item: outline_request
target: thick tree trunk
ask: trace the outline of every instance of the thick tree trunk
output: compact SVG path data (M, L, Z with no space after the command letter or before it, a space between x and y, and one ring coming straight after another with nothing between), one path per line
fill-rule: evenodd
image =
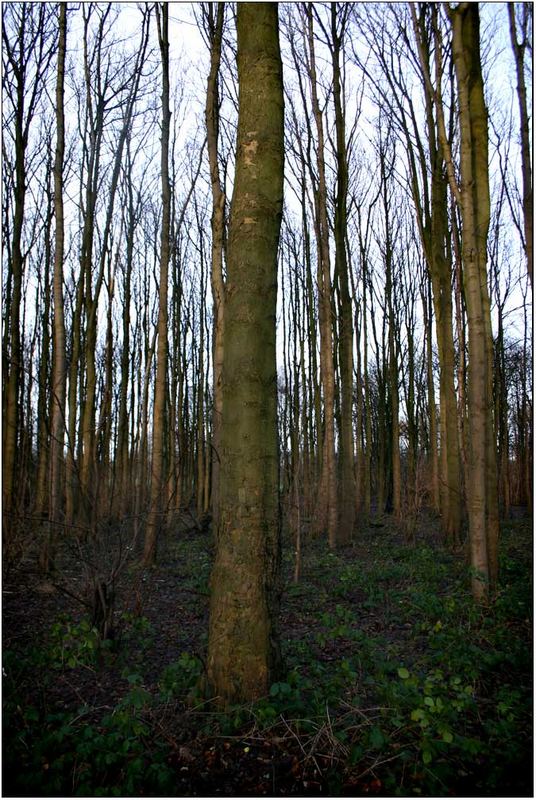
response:
M249 701L266 694L276 674L280 657L276 625L278 603L279 535L276 351L277 254L283 199L283 86L276 3L240 3L237 8L239 96L239 112L235 182L233 194L227 256L228 266L225 306L222 429L222 453L219 520L216 557L212 575L207 673L209 688L222 704Z
M472 587L475 600L485 600L496 582L498 567L498 509L495 441L493 419L493 388L492 384L493 346L486 263L490 208L488 164L488 128L480 56L479 21L478 5L462 3L449 13L453 31L453 54L458 87L461 141L461 183L462 241L469 341L468 387L469 421L469 451L467 480L471 559L474 574Z

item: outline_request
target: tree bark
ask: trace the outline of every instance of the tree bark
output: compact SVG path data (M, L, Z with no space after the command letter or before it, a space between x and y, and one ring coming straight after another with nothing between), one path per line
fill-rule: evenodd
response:
M447 188L444 175L445 171L453 176L453 166L444 118L441 91L442 66L441 37L438 25L436 4L422 5L418 18L415 5L411 7L413 25L424 83L428 146L430 165L426 167L416 119L412 114L414 133L418 141L422 176L430 175L430 188L424 192L424 199L420 199L416 171L412 160L412 191L418 216L419 228L432 285L440 371L439 381L440 399L440 508L444 533L450 542L457 542L460 534L462 497L460 477L460 452L457 426L456 397L454 384L455 356L452 323L452 293L451 282L452 262L447 244L448 233ZM435 42L435 88L430 73L432 34ZM410 142L409 132L406 128L408 146ZM426 23L431 15L431 27ZM458 197L457 186L453 183L455 191Z
M221 704L250 701L266 694L277 672L280 657L276 621L278 607L279 535L276 351L277 256L283 200L283 86L276 3L240 3L237 8L239 99L239 112L235 177L227 253L228 269L225 304L222 429L222 459L220 479L220 505L216 555L211 582L210 619L207 667L208 687Z
M462 3L449 12L453 34L453 55L457 80L460 118L462 246L468 323L469 355L468 376L469 432L469 449L467 485L471 556L473 571L472 589L475 600L484 601L496 583L498 567L498 509L495 441L493 419L493 387L492 383L493 345L486 263L490 208L488 164L488 120L485 102L480 56L479 17L478 5Z
M222 188L218 160L219 108L218 80L221 58L221 49L225 6L223 2L217 5L216 17L214 20L213 3L208 4L208 25L210 41L210 70L207 85L207 92L205 113L207 132L207 145L209 160L213 207L211 223L212 237L211 264L211 282L213 302L213 400L212 425L212 480L211 501L214 530L217 526L218 518L221 448L222 381L224 316L224 294L223 261L225 221L225 194Z
M337 30L337 3L331 3L331 39L336 137L337 184L336 189L334 227L335 249L335 271L338 283L339 317L339 358L341 403L340 416L340 465L341 481L340 504L340 540L347 543L352 537L355 519L355 500L356 488L354 474L353 395L353 340L352 305L349 290L348 261L346 250L348 175L347 148L345 134L345 117L340 62L342 33Z
M161 156L162 218L161 226L158 319L158 335L153 417L150 506L144 542L143 562L146 566L155 562L158 534L161 526L162 500L164 481L164 454L166 427L166 388L168 353L168 309L168 271L170 256L170 236L171 190L169 176L170 100L169 67L168 5L164 3L157 10L158 35L162 62L162 123Z
M523 36L522 41L518 43L515 14L515 3L508 3L509 22L511 42L515 60L517 80L517 88L520 122L521 150L521 163L523 187L522 200L524 219L524 246L527 259L527 268L531 286L533 281L533 194L529 119L527 103L527 94L524 70L524 56L529 40L527 36L528 16L532 17L532 5L528 3L518 4L521 8L524 16L522 32Z
M331 301L332 297L329 244L329 229L327 211L327 193L324 136L324 125L318 97L313 27L312 4L307 4L307 35L312 107L317 133L317 158L318 184L315 190L315 229L317 241L319 308L320 336L321 340L320 361L322 384L324 392L324 431L322 471L318 496L319 521L327 523L328 544L332 549L337 546L338 532L337 483L335 441L335 379Z
M65 139L64 89L67 25L67 6L63 3L58 3L59 19L59 40L56 91L56 146L54 170L54 209L56 222L53 289L54 308L53 317L53 350L51 436L50 469L50 499L49 518L52 527L62 519L62 483L65 427L66 379L66 344L63 291L64 229L63 174Z

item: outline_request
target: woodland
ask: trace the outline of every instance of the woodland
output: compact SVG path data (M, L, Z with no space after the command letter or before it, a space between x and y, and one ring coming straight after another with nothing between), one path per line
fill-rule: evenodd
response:
M2 442L3 796L364 796L532 796L532 571L533 433L532 380L532 3L3 3L2 9Z

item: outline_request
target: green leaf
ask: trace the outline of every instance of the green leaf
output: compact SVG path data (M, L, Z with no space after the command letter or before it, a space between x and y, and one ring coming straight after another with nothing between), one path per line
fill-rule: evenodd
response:
M424 702L428 707L432 708L435 706L435 702L433 697L429 696L427 696L424 698Z
M376 749L381 749L383 746L386 740L382 732L379 727L375 726L371 729L369 737L370 742L372 747Z
M442 732L442 739L447 743L452 743L453 739L453 735L450 731L446 730Z
M39 717L38 711L34 706L29 706L26 710L24 715L27 722L32 722L38 721Z
M364 753L363 748L359 745L355 744L351 746L349 760L350 766L355 766L362 758Z
M428 764L431 763L432 759L432 754L430 750L429 749L425 749L422 753L422 759L424 764Z
M140 687L135 687L137 688L132 689L128 696L128 701L130 705L137 709L140 709L149 701L151 697L150 693L146 690Z
M401 679L405 680L409 678L410 674L406 667L401 667L399 668L398 669L398 674Z

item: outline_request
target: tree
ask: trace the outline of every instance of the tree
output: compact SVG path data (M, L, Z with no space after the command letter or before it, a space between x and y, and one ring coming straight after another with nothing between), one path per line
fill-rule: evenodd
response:
M239 107L235 179L231 208L228 245L223 368L222 447L219 517L211 591L207 675L209 687L221 704L252 700L266 693L278 670L279 652L276 624L278 599L279 537L278 465L275 327L277 283L277 256L283 200L283 86L276 3L240 3L237 8Z
M321 341L320 358L322 384L324 395L324 436L322 456L322 472L318 498L318 524L320 528L327 526L329 547L336 548L338 536L338 510L335 435L335 374L333 340L332 305L332 287L330 263L327 183L326 172L324 134L324 121L318 93L312 3L307 3L304 20L307 32L307 66L310 84L312 111L317 133L316 154L316 167L318 176L314 190L315 220L315 232L317 243L317 272L318 278L320 337Z
M215 16L213 3L203 4L203 15L204 25L210 48L210 69L207 85L207 92L205 113L207 130L207 147L209 160L213 207L211 223L212 235L211 258L211 282L213 301L213 377L212 454L212 510L214 525L217 525L217 519L219 500L219 482L221 438L222 389L223 340L224 320L224 293L223 260L225 225L225 194L222 187L218 159L219 113L220 101L218 87L225 4L219 2Z
M419 4L410 7L417 50L408 36L407 26L408 18L399 7L388 6L387 19L374 19L368 23L369 30L378 29L380 34L372 37L372 46L385 81L377 81L375 89L393 124L393 129L403 144L409 180L406 184L414 204L419 234L432 285L440 369L440 458L441 475L439 475L435 437L435 402L430 404L430 430L434 429L434 435L430 437L430 451L432 471L432 495L436 508L440 506L443 528L448 540L458 541L461 524L461 503L460 468L454 376L455 354L452 326L451 260L449 256L447 190L444 161L438 140L444 127L441 100L441 82L444 69L444 58L440 47L441 37L437 23L437 7L433 4ZM415 101L422 92L424 87L424 107L421 111ZM419 88L414 87L411 81L416 67ZM430 73L432 63L435 68L434 80ZM438 101L434 117L434 98ZM404 47L399 47L397 41L403 41ZM370 69L363 65L371 78Z
M498 511L496 460L496 446L493 419L493 344L486 261L490 211L488 160L488 117L485 102L480 54L479 13L477 4L461 3L449 12L452 28L453 56L457 81L460 124L460 164L461 186L453 185L453 192L460 205L462 221L462 249L468 325L469 360L468 367L468 407L469 447L467 483L471 557L474 573L472 583L473 594L477 600L485 600L497 581Z
M335 112L337 180L334 219L335 257L335 271L338 289L340 330L339 335L339 356L341 407L340 441L341 481L340 520L340 539L345 542L352 538L356 505L355 499L356 487L354 476L353 409L353 335L352 304L349 291L349 275L346 243L347 232L348 159L345 126L346 114L344 92L344 85L341 67L341 57L349 6L331 3L331 41L330 46L332 59L334 107Z
M9 246L8 279L10 299L7 324L4 329L3 354L4 359L3 410L3 483L2 492L4 536L9 539L9 515L14 511L18 493L16 487L17 447L20 430L20 414L19 401L22 367L21 328L22 330L21 310L25 261L24 236L28 182L28 152L30 148L31 134L49 65L55 51L56 39L51 28L52 12L46 6L16 5L3 9L3 26L2 34L4 61L3 79L4 101L9 111L10 131L14 147L14 168L13 191L14 200L13 219Z
M145 536L143 560L146 565L154 562L156 555L157 538L160 525L160 514L162 503L162 491L164 484L164 447L166 427L166 383L168 355L168 337L167 333L168 321L168 271L170 256L170 234L171 190L169 176L169 158L170 110L168 12L168 4L163 2L156 15L162 64L162 124L161 157L162 215L160 247L159 297L158 314L158 339L153 420L150 512Z
M526 3L517 3L521 13L521 22L520 27L521 41L518 40L518 33L516 21L516 3L508 3L509 24L511 41L516 67L521 147L522 175L522 203L524 219L524 245L527 261L527 269L532 287L533 277L533 197L530 132L525 75L525 51L531 48L530 41L532 26L532 4Z
M415 162L411 161L413 176L413 195L418 216L419 228L432 285L440 368L440 421L441 509L443 528L450 541L456 543L459 537L461 521L460 462L457 426L456 399L454 383L455 353L452 326L452 264L449 258L448 233L447 186L445 179L445 156L447 141L442 102L442 54L437 7L432 3L430 7L422 6L418 20L412 5L413 26L418 48L425 89L425 105L430 181L429 188L420 199ZM417 151L422 174L427 175L422 146L419 141L418 126L413 115L415 137L420 145ZM433 87L430 72L432 35L435 43L435 87Z
M59 19L59 38L56 89L56 145L54 169L54 210L56 223L55 236L53 291L54 304L53 325L53 354L51 410L50 457L50 487L49 520L52 527L44 543L41 554L41 567L48 571L51 554L50 544L56 534L52 526L61 521L62 509L62 467L65 429L66 371L65 330L63 292L64 226L63 180L65 137L64 90L67 25L67 5L62 3L58 5Z

